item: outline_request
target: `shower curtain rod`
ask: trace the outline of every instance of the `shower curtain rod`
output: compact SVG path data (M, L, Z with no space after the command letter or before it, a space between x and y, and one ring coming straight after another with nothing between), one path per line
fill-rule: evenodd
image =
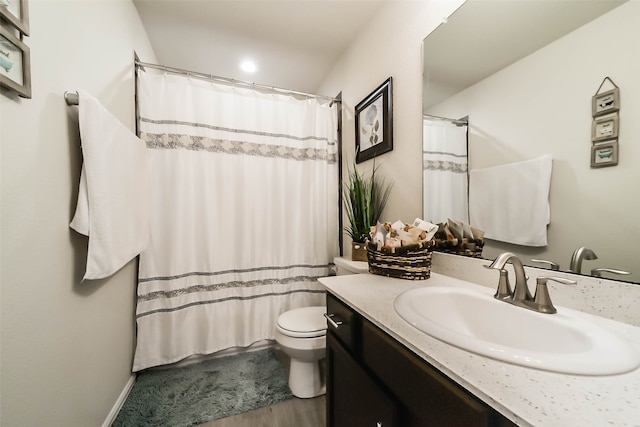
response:
M218 81L235 85L239 85L262 89L271 91L302 96L308 98L313 98L331 101L331 103L338 102L340 101L333 97L321 95L317 95L288 89L279 88L272 86L264 85L251 82L216 76L212 74L197 72L161 65L143 62L135 59L135 65L143 70L146 68L156 69L176 74L184 75L201 79L206 80Z
M461 126L468 125L468 116L463 117L459 119L454 119L438 116L426 114L423 114L423 117L426 118L436 120L445 121L450 122L457 126Z
M142 69L149 68L156 69L176 74L184 75L206 80L220 81L225 83L229 83L233 85L240 85L272 91L302 96L308 98L313 98L325 100L335 103L341 102L341 99L322 95L317 95L288 89L278 88L273 86L263 85L255 83L233 79L197 72L190 71L172 67L143 62L136 59L135 66ZM66 91L63 95L68 106L79 105L79 97L77 92Z

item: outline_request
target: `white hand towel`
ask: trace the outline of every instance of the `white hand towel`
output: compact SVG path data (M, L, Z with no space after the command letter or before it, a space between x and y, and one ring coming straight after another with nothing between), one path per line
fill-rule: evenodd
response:
M75 214L70 227L89 238L86 271L83 279L98 279L110 276L136 256L146 247L148 236L149 161L145 144L102 106L98 100L84 92L79 91L79 126L84 162L81 173L78 200Z
M471 225L485 231L485 238L527 246L541 247L547 245L547 226L550 220L549 192L552 168L552 156L546 155L536 159L488 168L470 170L470 192L469 197Z

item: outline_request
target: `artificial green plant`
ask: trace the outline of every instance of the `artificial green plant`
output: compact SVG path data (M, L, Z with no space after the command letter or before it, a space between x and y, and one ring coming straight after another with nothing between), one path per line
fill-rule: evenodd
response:
M360 243L364 243L368 235L372 225L376 225L388 200L392 188L392 184L387 182L376 175L377 168L374 161L373 169L370 178L366 179L363 175L358 172L355 163L353 170L348 170L348 181L343 188L344 200L349 224L344 227L348 235L352 238L353 242Z

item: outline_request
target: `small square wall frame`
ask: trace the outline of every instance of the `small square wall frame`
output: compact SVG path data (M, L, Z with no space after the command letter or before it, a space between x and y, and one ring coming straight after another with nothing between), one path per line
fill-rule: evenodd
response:
M598 117L607 114L617 112L620 108L620 99L619 88L614 88L614 89L601 93L597 94L592 97L592 117Z
M593 143L591 151L591 168L598 168L610 166L614 166L618 164L618 139L594 144Z
M592 142L600 142L604 141L618 138L619 120L618 114L616 113L610 115L604 116L593 120L592 125Z
M31 98L31 90L30 51L29 47L0 25L0 85L17 92L19 96L26 98Z

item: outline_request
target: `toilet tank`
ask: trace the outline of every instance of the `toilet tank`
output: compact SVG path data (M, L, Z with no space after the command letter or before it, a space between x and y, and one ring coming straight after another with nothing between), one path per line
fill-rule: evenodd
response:
M336 266L336 275L340 276L341 275L357 274L364 273L368 273L368 263L361 261L353 261L349 259L342 257L337 257L333 259Z

